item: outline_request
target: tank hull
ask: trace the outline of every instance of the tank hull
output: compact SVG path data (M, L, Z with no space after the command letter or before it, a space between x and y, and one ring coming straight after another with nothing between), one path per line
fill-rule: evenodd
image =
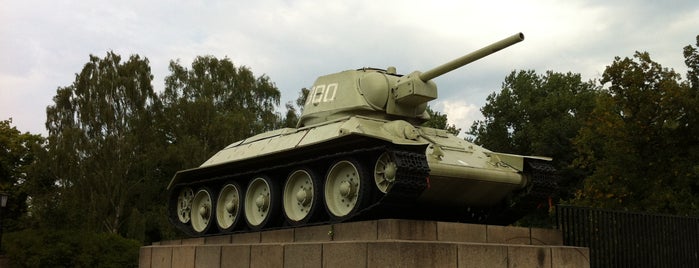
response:
M192 236L197 236L333 222L383 218L429 219L507 224L519 217L507 210L516 206L513 200L528 200L520 204L539 202L548 194L533 186L533 173L527 169L529 162L543 163L546 159L494 153L440 130L413 126L405 121L392 121L359 116L348 117L297 129L289 128L265 133L231 144L213 156L199 167L178 172L168 186L170 220L179 229ZM313 186L303 191L289 190L300 171ZM230 192L226 186L239 189L237 197L228 199L240 202L230 206L225 196ZM259 180L263 182L262 193L253 198L250 193ZM343 176L352 177L356 173L356 181L349 184ZM260 214L263 220L247 219L254 213ZM541 172L549 174L553 169L543 168ZM540 180L549 180L543 174ZM347 167L350 172L342 173Z

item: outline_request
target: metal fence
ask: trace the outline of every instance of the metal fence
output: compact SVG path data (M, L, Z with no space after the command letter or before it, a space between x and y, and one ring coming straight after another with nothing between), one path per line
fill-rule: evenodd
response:
M699 218L648 214L558 205L557 210L557 225L562 232L565 245L585 247L590 248L590 267L699 267Z

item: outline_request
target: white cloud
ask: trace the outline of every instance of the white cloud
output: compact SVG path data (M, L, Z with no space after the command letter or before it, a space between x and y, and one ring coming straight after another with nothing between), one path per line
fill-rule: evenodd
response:
M465 133L469 130L473 122L477 120L482 120L483 117L477 105L468 102L464 100L441 100L443 101L438 101L435 107L436 110L441 110L442 113L447 115L447 123L451 125L452 124L461 129L460 137L466 137Z

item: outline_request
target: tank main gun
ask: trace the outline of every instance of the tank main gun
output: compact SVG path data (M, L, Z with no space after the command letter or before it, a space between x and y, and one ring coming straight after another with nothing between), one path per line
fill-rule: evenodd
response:
M426 103L437 98L437 87L430 80L461 67L524 40L524 34L518 33L475 51L424 72L416 71L400 78L392 89L396 103L389 102L386 112L390 114L408 116L415 115L415 107L417 107L421 114L425 111Z
M524 40L524 36L521 32L511 36L463 56L424 72L419 75L420 80L425 82L468 64L505 48Z

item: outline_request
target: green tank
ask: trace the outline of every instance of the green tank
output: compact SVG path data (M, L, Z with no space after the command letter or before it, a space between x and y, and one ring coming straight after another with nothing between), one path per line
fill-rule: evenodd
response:
M199 167L177 172L169 184L168 209L170 221L179 229L192 236L197 236L369 219L396 218L472 222L505 225L519 219L524 211L546 200L556 189L554 170L547 162L551 159L494 152L457 137L444 130L420 126L430 118L426 111L427 103L437 98L437 88L432 79L521 41L525 37L519 33L425 72L416 71L406 75L398 75L394 67L383 69L365 68L340 72L319 77L311 88L297 127L280 129L260 134L231 144L214 155Z

